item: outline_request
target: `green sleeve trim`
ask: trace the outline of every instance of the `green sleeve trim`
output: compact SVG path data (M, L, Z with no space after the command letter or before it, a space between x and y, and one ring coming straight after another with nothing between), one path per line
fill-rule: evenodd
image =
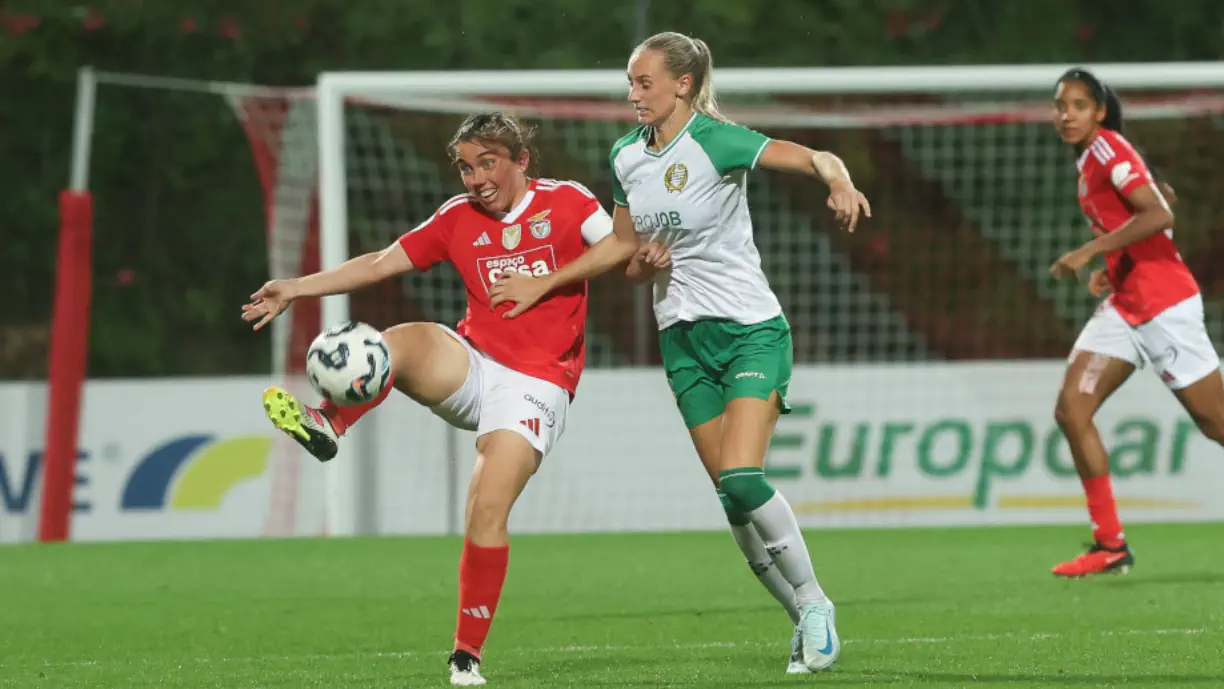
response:
M623 206L627 206L628 204L623 188L613 168L612 193L614 205Z
M765 148L772 141L769 137L748 128L714 119L703 115L690 127L690 135L703 149L720 175L724 175L735 170L751 170L755 168Z
M615 142L610 151L609 161L612 172L613 201L615 205L627 207L628 203L623 187L616 170L616 159L621 151L628 146L638 141L642 138L645 127L641 126L636 128Z

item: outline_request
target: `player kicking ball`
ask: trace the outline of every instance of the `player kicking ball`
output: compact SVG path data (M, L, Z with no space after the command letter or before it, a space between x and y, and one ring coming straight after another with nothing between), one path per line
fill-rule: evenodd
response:
M243 318L260 329L297 299L351 292L387 279L447 261L459 272L467 289L468 311L455 330L433 323L405 323L384 331L395 387L455 427L476 432L477 456L466 503L464 544L459 566L459 609L453 651L449 659L451 685L485 685L480 669L482 654L506 576L509 554L507 522L516 499L561 435L584 366L587 289L585 281L552 293L523 318L504 319L512 304L491 305L488 291L503 271L522 271L541 276L556 271L612 232L612 219L588 190L573 182L528 178L531 132L512 117L492 112L467 118L448 146L468 193L448 200L430 218L384 250L356 257L333 269L290 280L274 280L263 286L243 309ZM306 406L281 389L269 389L264 399L271 422L323 462L336 456L340 436L391 391L388 384L372 403L341 407L326 401L318 409Z
M1064 142L1072 146L1077 156L1079 203L1096 237L1060 258L1050 268L1055 277L1073 277L1099 255L1104 255L1107 268L1091 273L1089 289L1104 300L1082 330L1073 347L1055 409L1056 421L1067 439L1086 495L1094 542L1085 553L1052 568L1055 576L1076 577L1129 570L1135 560L1124 534L1111 487L1109 457L1092 419L1099 408L1145 361L1149 361L1207 438L1224 444L1224 391L1219 358L1205 326L1203 301L1196 281L1182 260L1173 241L1174 215L1144 162L1123 135L1122 107L1116 95L1087 70L1071 69L1058 80L1054 100L1054 127Z

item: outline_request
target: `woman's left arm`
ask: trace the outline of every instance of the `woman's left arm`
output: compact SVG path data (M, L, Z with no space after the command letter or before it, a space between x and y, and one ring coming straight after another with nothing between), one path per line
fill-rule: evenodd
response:
M773 140L765 147L758 162L759 166L778 171L821 177L829 187L830 194L826 205L835 212L838 221L852 233L855 229L861 212L864 217L871 218L870 205L865 196L854 187L850 174L842 160L830 152L813 150L792 142L781 140Z

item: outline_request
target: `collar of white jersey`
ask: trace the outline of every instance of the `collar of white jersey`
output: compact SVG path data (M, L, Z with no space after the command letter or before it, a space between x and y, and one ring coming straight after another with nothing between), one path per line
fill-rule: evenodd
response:
M657 128L653 127L649 127L644 138L644 149L647 154L653 156L662 156L669 150L682 138L696 118L701 114L694 111L691 116L668 144L658 151L652 150L651 146L655 135L657 134Z

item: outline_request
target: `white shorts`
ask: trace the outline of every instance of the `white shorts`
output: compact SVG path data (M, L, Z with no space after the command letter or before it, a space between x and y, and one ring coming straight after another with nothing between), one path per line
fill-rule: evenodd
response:
M1187 387L1219 369L1220 360L1205 326L1203 301L1200 295L1195 295L1167 309L1142 325L1132 326L1123 319L1109 300L1103 302L1086 324L1073 346L1072 359L1076 351L1092 352L1123 360L1142 369L1148 360L1170 389L1177 390Z
M570 401L569 393L559 386L514 370L502 365L474 347L464 338L447 326L436 324L465 347L469 357L469 372L463 385L444 402L431 409L433 413L457 428L476 432L478 437L496 430L508 430L521 434L543 457L547 455L563 432Z

